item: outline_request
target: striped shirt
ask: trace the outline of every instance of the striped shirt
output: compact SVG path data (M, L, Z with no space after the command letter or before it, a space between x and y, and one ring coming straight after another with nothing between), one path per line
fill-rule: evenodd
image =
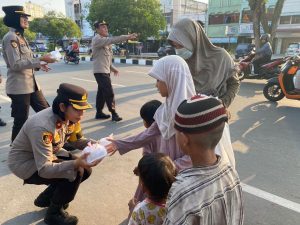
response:
M178 175L170 190L167 202L167 214L164 223L166 225L194 225L198 224L205 225L242 225L244 216L243 209L242 190L237 172L226 162L223 161L221 157L218 157L218 161L215 165L207 167L195 167L181 171Z

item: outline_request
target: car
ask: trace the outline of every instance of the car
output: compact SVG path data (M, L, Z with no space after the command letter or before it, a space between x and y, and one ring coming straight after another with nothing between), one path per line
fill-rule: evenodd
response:
M157 53L159 57L163 57L167 55L176 55L176 53L175 48L170 45L165 45L167 46L162 46L158 49Z
M38 51L43 52L47 52L48 48L47 47L44 43L40 42L35 42L36 47L37 45Z
M243 58L244 57L248 55L255 47L255 45L250 43L241 43L237 45L235 52L235 59Z
M85 45L80 45L79 48L79 52L82 53L88 53L89 52L89 48Z
M290 43L287 49L286 48L285 56L292 56L299 55L300 53L300 43L296 43L297 42L293 43Z

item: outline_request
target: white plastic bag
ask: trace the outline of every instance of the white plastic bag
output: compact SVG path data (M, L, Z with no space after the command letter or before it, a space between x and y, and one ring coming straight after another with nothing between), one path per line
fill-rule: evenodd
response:
M88 146L83 149L82 154L86 153L90 153L87 157L87 162L90 163L94 162L95 161L103 158L107 155L107 151L106 148L98 143L93 144L89 143Z
M235 158L230 136L230 132L228 123L225 123L225 125L222 137L215 149L215 153L222 156L223 160L229 162L231 166L235 169Z
M51 58L52 58L56 60L57 61L61 60L62 58L62 56L60 52L58 51L52 51L50 52Z

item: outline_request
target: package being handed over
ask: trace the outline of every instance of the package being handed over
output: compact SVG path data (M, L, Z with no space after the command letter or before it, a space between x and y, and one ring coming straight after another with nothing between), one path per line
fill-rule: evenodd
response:
M87 157L87 162L90 163L91 163L97 160L104 158L107 154L106 148L102 145L98 143L93 144L89 143L89 145L83 149L82 154L86 153L90 153Z

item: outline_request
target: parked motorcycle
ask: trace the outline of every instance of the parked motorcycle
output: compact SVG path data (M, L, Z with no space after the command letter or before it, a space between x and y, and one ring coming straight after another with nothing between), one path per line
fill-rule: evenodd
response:
M64 62L67 64L70 62L72 62L76 64L79 64L80 59L79 57L79 53L75 52L74 54L73 52L73 56L68 56L68 51L66 51L65 54L64 58Z
M289 99L291 99L300 100L300 92L295 91L294 81L294 77L299 69L300 69L300 58L299 56L295 56L293 57L289 57L287 61L282 65L281 70L281 71L278 77L270 78L264 87L263 92L264 95L268 100L273 102L278 101L285 97Z
M248 79L269 79L273 77L276 77L280 72L279 64L280 66L286 60L283 58L275 59L268 63L261 66L257 75L253 75L251 74L253 65L252 66L252 61L255 56L255 52L253 51L248 54L248 56L243 59L239 62L239 73L238 71L239 80Z

